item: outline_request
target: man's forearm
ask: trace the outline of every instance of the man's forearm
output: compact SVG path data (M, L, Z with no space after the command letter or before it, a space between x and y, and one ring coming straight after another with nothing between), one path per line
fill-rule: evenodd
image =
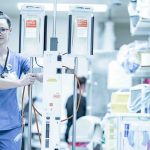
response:
M13 80L0 78L0 90L3 90L12 88L16 88L21 86L21 81L19 79Z
M15 88L23 86L32 85L34 82L36 78L36 75L32 73L27 73L29 74L26 74L23 78L19 79L3 78L5 79L1 78L0 79L0 90L8 89L13 88Z

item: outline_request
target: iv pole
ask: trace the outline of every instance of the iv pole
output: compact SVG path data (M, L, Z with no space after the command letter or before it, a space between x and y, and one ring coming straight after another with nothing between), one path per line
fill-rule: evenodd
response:
M74 87L73 102L73 123L72 138L72 150L75 150L76 148L76 114L77 116L76 112L77 98L77 80L75 76L76 74L77 76L78 64L78 57L75 57L74 60L74 74L75 72L74 79Z
M28 150L31 150L31 134L32 120L32 103L33 105L32 98L32 85L29 86L30 90L29 88L30 91L28 99L29 99L29 103L28 118ZM33 70L33 57L31 57L30 60L30 71L32 74Z

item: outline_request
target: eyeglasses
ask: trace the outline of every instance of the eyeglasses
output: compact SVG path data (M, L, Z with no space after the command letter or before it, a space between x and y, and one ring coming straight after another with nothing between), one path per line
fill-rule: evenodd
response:
M4 34L5 32L6 34L6 31L10 30L6 28L0 28L0 33Z

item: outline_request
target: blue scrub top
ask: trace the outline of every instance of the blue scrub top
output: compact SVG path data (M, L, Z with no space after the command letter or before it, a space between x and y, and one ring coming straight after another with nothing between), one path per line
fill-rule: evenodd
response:
M17 88L12 88L14 89L0 90L0 130L8 130L16 128L21 126L21 113L18 106L17 95ZM20 54L10 51L9 50L9 55L7 65L9 69L9 73L12 73L13 75L17 75L15 76L20 79L22 73L26 73L28 72L30 68L30 64L29 59L25 58ZM0 73L2 72L3 68L0 64Z

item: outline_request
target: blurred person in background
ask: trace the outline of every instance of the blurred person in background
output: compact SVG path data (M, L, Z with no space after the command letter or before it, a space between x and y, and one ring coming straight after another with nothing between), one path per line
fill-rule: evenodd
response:
M85 91L86 85L86 78L84 77L79 77L79 81L81 90L81 99L79 108L77 112L77 119L81 117L86 115L86 97L84 96L83 95ZM67 117L69 117L73 115L73 95L71 95L67 100L66 107L65 105L67 113ZM68 140L69 132L70 128L73 122L73 118L72 118L68 120L67 125L66 131L65 134L65 140L68 144ZM77 85L78 92L77 95L77 103L78 105L79 95L79 85Z

